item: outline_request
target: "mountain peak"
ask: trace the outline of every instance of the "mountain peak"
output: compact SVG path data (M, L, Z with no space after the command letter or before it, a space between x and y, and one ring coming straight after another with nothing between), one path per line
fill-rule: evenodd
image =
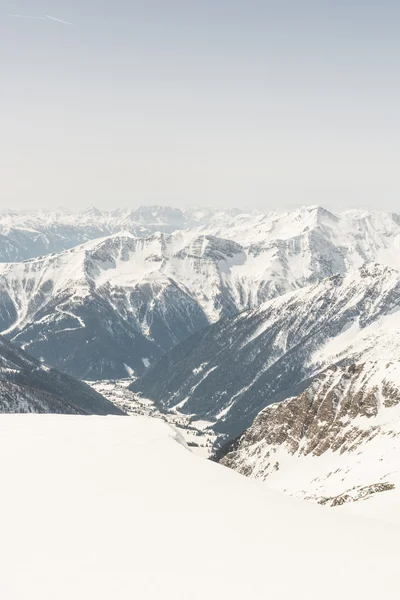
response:
M325 208L319 205L306 205L301 207L298 211L299 215L308 216L318 221L324 220L331 221L336 223L338 221L338 217L331 212Z

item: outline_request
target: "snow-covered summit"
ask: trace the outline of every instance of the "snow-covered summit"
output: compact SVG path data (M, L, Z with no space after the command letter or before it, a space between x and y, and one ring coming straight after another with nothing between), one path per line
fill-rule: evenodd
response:
M374 258L380 262L388 262L383 259L395 245L395 250L399 248L400 217L392 213L373 213L366 211L348 211L337 216L320 206L305 206L289 212L268 212L242 211L234 209L180 209L163 206L145 206L134 209L117 209L102 211L94 207L77 211L62 209L51 211L27 211L23 212L7 211L0 214L0 259L6 261L30 258L46 253L63 250L88 240L126 231L136 236L147 236L156 231L167 233L187 229L199 229L203 232L234 240L247 247L253 244L271 244L320 233L336 247L348 249L351 241L352 251L364 261L363 253L371 244L380 253Z

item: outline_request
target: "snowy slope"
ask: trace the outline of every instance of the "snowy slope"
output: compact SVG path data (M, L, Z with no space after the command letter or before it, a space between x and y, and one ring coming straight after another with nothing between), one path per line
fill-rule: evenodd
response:
M269 487L331 506L349 505L373 516L381 510L390 511L392 519L400 503L400 362L377 361L346 367L328 367L301 395L270 406L261 411L251 426L222 458L221 462L243 474L266 481Z
M44 413L42 412L74 414L122 414L124 413L103 396L84 383L53 369L38 361L10 343L0 336L0 413L25 412Z
M336 600L340 598L359 598L396 597L398 588L399 528L299 501L269 490L266 486L191 454L171 429L160 422L139 418L96 417L14 416L5 415L0 418L0 464L2 532L0 540L0 560L2 567L0 595L8 600L101 599L179 600L264 599L285 600L297 598Z
M344 276L338 275L311 286L268 302L253 310L244 312L235 317L223 319L207 329L196 334L172 350L136 381L132 385L132 390L155 401L158 406L167 408L176 407L182 412L214 422L216 429L234 436L250 425L259 411L267 405L302 392L312 378L331 364L343 362L351 363L369 360L400 360L400 274L392 269L378 265L368 265Z

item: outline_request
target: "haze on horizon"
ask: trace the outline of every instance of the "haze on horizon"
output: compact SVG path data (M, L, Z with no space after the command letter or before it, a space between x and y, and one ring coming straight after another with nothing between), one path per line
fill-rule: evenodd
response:
M201 205L271 210L318 203L333 211L358 207L399 212L400 105L400 4L392 0L281 1L263 0L206 0L196 3L183 0L109 1L99 3L92 0L5 0L0 7L0 50L3 57L1 108L1 206L15 209L96 206L103 209L159 203L181 207Z

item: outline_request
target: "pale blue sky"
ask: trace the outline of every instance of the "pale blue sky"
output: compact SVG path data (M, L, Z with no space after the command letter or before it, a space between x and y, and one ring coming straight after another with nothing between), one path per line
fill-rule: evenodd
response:
M400 3L395 1L345 0L145 0L0 0L0 87L0 161L1 205L16 207L47 207L59 205L108 207L154 203L255 207L267 209L317 203L336 209L360 206L400 211L400 35ZM11 18L8 13L36 16L53 16L76 24L67 25L48 19Z

